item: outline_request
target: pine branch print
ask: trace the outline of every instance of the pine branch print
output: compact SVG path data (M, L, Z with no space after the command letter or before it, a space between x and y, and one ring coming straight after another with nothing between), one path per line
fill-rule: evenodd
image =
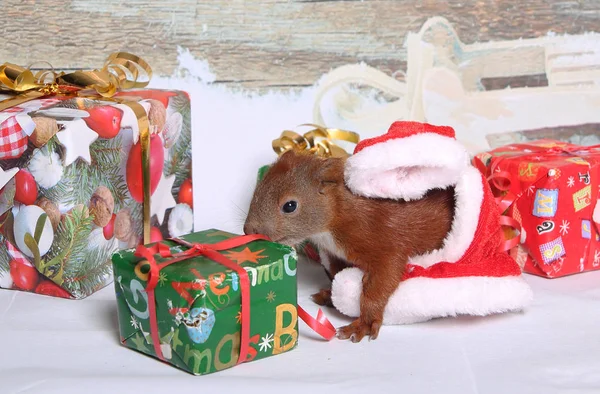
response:
M180 91L179 90L177 95L172 97L169 104L173 109L175 112L179 112L184 116L185 116L184 111L189 111L191 107L191 104L188 98L185 94Z
M46 143L46 147L50 153L51 152L54 151L62 157L63 153L63 149L55 135Z
M74 268L71 275L65 278L64 286L77 298L81 298L90 295L104 286L110 278L112 271L112 264L111 259L113 252L109 247L102 247L85 250L84 257Z
M176 178L174 184L174 192L178 191L183 181L189 177L189 166L191 165L192 155L191 147L192 143L191 124L191 112L190 103L184 95L178 95L172 99L171 103L175 111L180 113L183 119L181 133L179 138L170 150L170 159L165 168L165 175L175 174Z
M100 186L105 186L110 190L115 202L115 209L120 209L124 204L127 197L127 188L124 177L120 174L121 160L121 135L111 139L98 139L90 146L91 164L79 160L65 168L61 181L50 189L46 189L43 194L49 199L70 206L81 204L88 205L95 190Z
M75 209L69 214L65 216L58 226L53 244L45 260L41 273L53 279L60 284L67 278L73 277L86 257L85 251L88 238L91 232L93 216L86 216L85 210L81 210Z
M51 201L59 202L67 206L72 206L86 202L86 196L88 203L92 195L89 191L88 172L86 168L82 169L79 165L79 160L64 169L63 177L56 185L48 189L42 189L42 194Z
M9 272L10 268L9 264L11 259L10 254L9 256L8 251L5 243L7 240L2 236L0 236L0 273L5 273Z
M115 208L119 209L124 206L125 201L128 197L128 191L124 177L121 175L120 170L122 162L122 137L119 135L111 139L99 139L92 144L93 149L91 151L92 164L90 167L94 167L94 175L97 180L95 189L101 185L106 186L111 192L115 201Z

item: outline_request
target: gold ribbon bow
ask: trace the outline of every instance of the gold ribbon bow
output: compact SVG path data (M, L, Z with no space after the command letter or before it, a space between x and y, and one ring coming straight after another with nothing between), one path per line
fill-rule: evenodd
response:
M34 73L30 67L25 68L11 63L5 63L0 66L0 93L11 93L13 97L0 101L0 111L7 109L32 100L54 95L81 97L117 102L126 105L132 109L138 121L140 135L144 197L143 208L144 224L143 229L144 243L150 243L150 170L149 166L150 150L150 138L148 117L144 107L138 103L113 97L117 92L127 89L142 88L147 86L152 76L152 70L148 63L138 56L125 52L117 52L110 54L101 69L87 71L79 70L68 73L63 72L57 73L50 64L51 70L44 70ZM140 82L140 76L145 78Z
M315 128L302 135L296 132L289 130L284 130L279 138L273 140L272 145L274 151L279 155L291 149L311 152L319 156L326 157L345 157L350 155L341 147L335 144L332 140L345 141L356 144L359 142L360 138L357 133L340 129L326 128L318 125L310 124L303 124L302 126L310 126Z
M53 70L44 70L34 73L31 69L10 63L5 63L0 66L0 92L13 92L15 96L0 102L0 111L24 102L50 95L71 95L91 97L96 95L105 98L109 98L115 95L120 90L146 87L152 76L151 66L138 56L125 52L117 52L110 55L101 69L88 71L79 70L68 73L62 72L58 73ZM140 76L145 76L144 80L140 82ZM91 96L88 92L93 91Z

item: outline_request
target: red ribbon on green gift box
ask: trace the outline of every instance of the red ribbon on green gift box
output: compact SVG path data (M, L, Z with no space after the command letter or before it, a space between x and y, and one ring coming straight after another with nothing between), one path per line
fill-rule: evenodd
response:
M156 311L156 301L154 291L158 283L160 271L167 266L195 257L204 256L230 269L238 274L240 280L241 302L241 338L240 349L237 364L245 362L248 358L250 338L250 283L247 271L242 267L218 252L227 250L260 240L271 241L268 237L261 235L246 235L229 239L213 244L191 243L178 238L169 239L189 248L179 253L172 254L169 246L160 242L149 247L141 245L137 247L135 255L146 259L149 266L147 284L145 289L148 296L150 323L150 333L156 355L159 359L164 360L160 344ZM316 318L311 317L302 307L297 306L298 316L312 329L327 340L331 340L336 334L336 330L320 309ZM170 259L161 263L156 262L155 255Z

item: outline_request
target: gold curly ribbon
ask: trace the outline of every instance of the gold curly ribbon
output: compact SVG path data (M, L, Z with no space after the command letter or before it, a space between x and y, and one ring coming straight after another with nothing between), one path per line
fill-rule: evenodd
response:
M50 64L51 70L44 70L34 73L30 67L24 67L10 63L0 64L0 93L11 93L13 97L0 101L0 111L7 109L32 100L48 96L69 96L117 102L129 106L133 111L138 121L142 155L144 199L143 204L143 233L144 243L150 243L150 168L149 164L150 152L150 140L149 123L146 111L139 103L124 99L113 97L119 91L128 89L143 88L147 86L152 76L152 70L148 63L138 56L125 52L117 52L110 54L101 69L87 71L79 70L68 73L63 72L57 73Z
M281 155L292 148L300 151L308 151L323 157L346 157L350 155L346 150L333 142L334 140L350 142L356 144L359 142L360 138L357 133L340 129L327 128L313 124L303 124L299 126L309 126L315 128L302 135L294 131L288 130L284 130L279 138L273 140L272 145L274 151L279 155Z
M24 102L45 96L54 95L72 95L89 97L91 93L106 98L114 96L118 91L127 89L140 88L147 86L152 76L152 70L148 63L138 56L125 52L116 52L108 56L102 69L87 71L79 70L68 73L62 72L58 73L50 66L52 70L44 70L34 73L31 69L10 63L5 63L0 66L0 91L18 93L14 97L0 102L0 111ZM145 76L144 81L140 81L140 76Z

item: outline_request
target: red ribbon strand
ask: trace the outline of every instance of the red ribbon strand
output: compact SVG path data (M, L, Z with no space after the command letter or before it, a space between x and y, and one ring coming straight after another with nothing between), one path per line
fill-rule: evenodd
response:
M298 316L314 331L322 337L328 341L332 339L336 336L336 329L319 308L316 319L309 315L302 307L298 305Z
M516 236L501 243L499 250L502 252L507 252L520 244L520 234L522 230L521 224L513 218L506 215L506 211L511 207L518 197L510 191L511 179L511 174L507 171L497 171L498 162L496 162L492 165L491 172L492 174L487 179L493 187L503 193L504 195L495 199L501 214L500 221L500 225L506 227L510 227L516 230L519 234Z
M156 355L161 360L165 360L161 350L156 311L156 301L154 291L158 283L160 271L167 266L195 257L204 256L230 269L238 274L240 282L241 302L241 330L240 349L237 364L243 363L247 359L250 343L250 281L246 270L219 252L238 247L259 240L271 241L268 237L261 235L246 235L229 239L213 244L207 244L191 243L178 238L169 239L189 248L181 253L172 254L168 245L159 242L150 247L141 245L137 247L135 255L147 259L149 266L148 278L145 290L148 296L150 325L150 333ZM316 319L312 317L302 308L298 305L298 316L312 329L327 340L331 340L335 335L336 330L319 308ZM170 260L160 263L156 263L155 254Z

